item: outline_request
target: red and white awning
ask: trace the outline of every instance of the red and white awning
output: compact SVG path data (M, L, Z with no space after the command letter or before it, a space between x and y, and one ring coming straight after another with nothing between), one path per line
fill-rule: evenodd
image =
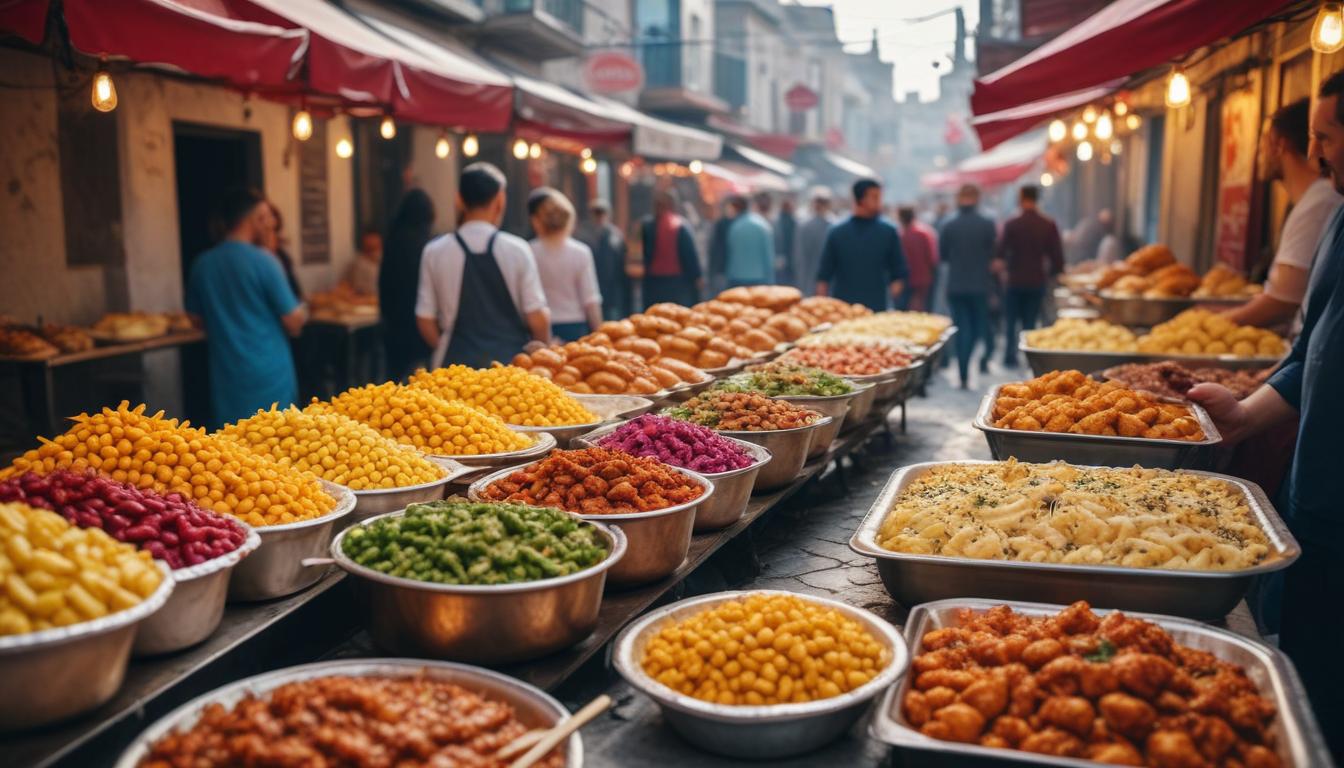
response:
M1039 166L1048 145L1046 137L1043 132L1038 131L1001 144L993 149L973 156L961 162L953 169L928 173L921 176L920 182L922 187L935 191L948 191L965 184L974 184L982 188L992 188L1015 182Z
M1014 137L1031 130L1053 116L1104 99L1124 84L1124 79L1118 79L1102 85L1046 99L974 118L970 121L979 138L982 150L989 150Z

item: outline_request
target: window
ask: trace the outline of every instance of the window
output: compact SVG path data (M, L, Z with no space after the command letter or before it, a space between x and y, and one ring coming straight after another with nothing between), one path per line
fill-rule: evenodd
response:
M685 85L688 90L699 91L705 86L703 74L703 25L701 17L697 14L691 14L689 22L689 36L687 41L683 41L682 48L686 53Z

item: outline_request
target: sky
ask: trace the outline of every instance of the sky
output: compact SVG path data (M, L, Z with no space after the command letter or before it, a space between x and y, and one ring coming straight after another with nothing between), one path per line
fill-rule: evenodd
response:
M920 100L932 100L938 96L938 71L932 67L932 61L941 60L945 72L954 47L955 23L953 14L949 13L921 23L913 23L909 20L927 16L962 5L965 13L968 33L974 32L978 19L978 2L974 0L798 0L805 5L829 5L834 8L839 38L852 53L868 49L875 26L878 32L880 58L895 64L895 90L898 100L903 100L909 91L918 90ZM968 58L973 56L973 51L967 51Z

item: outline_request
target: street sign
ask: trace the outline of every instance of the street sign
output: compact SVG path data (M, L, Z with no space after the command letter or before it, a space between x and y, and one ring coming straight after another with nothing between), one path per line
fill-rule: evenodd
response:
M804 112L815 108L819 103L819 97L817 93L806 85L799 83L790 88L785 94L785 103L792 112Z
M644 72L640 62L628 54L615 51L606 51L592 54L585 60L584 77L587 87L594 92L605 94L624 93L641 89L644 82Z

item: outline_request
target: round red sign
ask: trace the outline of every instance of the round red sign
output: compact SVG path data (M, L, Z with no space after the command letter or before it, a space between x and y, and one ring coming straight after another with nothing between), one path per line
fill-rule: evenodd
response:
M803 112L815 108L819 103L819 97L817 93L806 85L799 83L788 90L785 94L785 102L789 109L795 112Z
M585 63L584 75L586 85L593 91L599 93L621 93L638 90L643 86L644 74L641 63L626 53L611 51L590 54Z

